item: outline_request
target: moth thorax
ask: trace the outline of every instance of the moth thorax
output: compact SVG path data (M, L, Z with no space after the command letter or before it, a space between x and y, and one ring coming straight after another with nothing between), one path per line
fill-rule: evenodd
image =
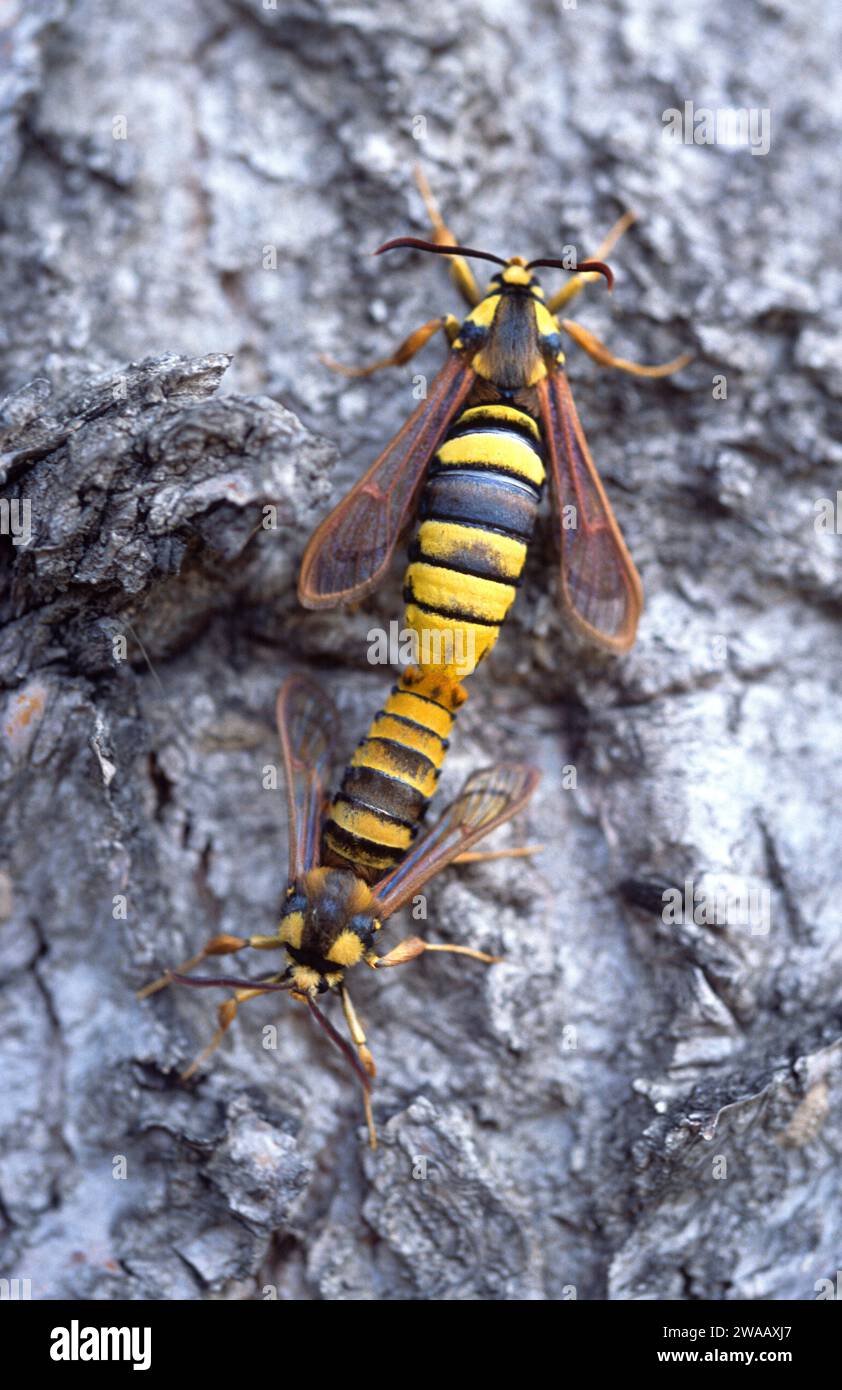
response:
M353 870L331 867L324 867L308 871L304 879L303 888L311 913L325 921L335 921L339 927L351 918L373 908L373 896L368 885Z
M337 868L320 868L309 871L295 886L287 901L281 923L280 936L296 964L309 966L323 974L346 968L358 962L371 947L376 926L374 921L375 901L367 884L351 871Z

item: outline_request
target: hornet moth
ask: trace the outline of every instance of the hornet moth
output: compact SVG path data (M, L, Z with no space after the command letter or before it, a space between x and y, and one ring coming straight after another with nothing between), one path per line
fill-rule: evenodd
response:
M629 212L617 222L593 258L572 267L553 259L502 258L458 244L444 222L419 169L416 176L432 223L432 241L405 236L385 242L375 254L406 247L449 256L452 279L471 310L462 323L452 315L431 319L408 337L392 355L364 367L347 368L326 358L330 367L359 378L389 366L404 364L440 330L444 330L451 350L421 404L360 480L315 531L304 553L298 595L305 608L317 609L360 600L382 582L398 539L415 516L420 522L405 578L406 624L413 629L466 635L476 659L447 673L464 677L492 647L515 595L547 473L552 497L552 527L560 553L560 595L569 620L580 633L609 652L622 653L633 645L643 602L642 586L589 450L564 369L563 331L601 365L654 379L675 373L692 359L685 354L659 366L640 365L616 356L586 328L558 314L577 293L601 275L613 286L613 274L603 260L634 218ZM541 267L573 270L566 284L548 299L534 274ZM469 258L494 262L501 267L481 292L467 263Z
M348 970L362 962L374 969L403 965L426 952L449 952L491 964L498 958L465 946L429 943L416 936L404 939L382 956L375 952L375 941L385 921L452 862L530 853L529 848L471 853L476 843L523 808L536 788L540 773L528 765L505 761L472 773L436 823L412 844L429 797L412 798L423 769L413 740L425 737L409 728L414 721L401 714L387 716L408 725L402 752L393 749L400 777L378 767L378 742L375 726L361 748L372 746L367 759L356 754L332 806L326 805L325 780L333 755L338 714L327 694L303 676L292 676L280 687L276 709L286 782L289 825L288 886L275 933L242 937L226 934L213 936L199 953L139 991L142 999L171 983L200 987L225 987L235 991L219 1008L218 1027L210 1044L182 1075L188 1079L216 1048L244 1002L269 992L284 992L305 1005L348 1061L361 1082L371 1148L377 1145L370 1095L375 1066L345 981ZM285 952L286 964L254 979L229 976L191 978L187 973L206 959L248 949ZM452 718L450 706L438 703L436 680L422 672L405 674L391 700L430 705L429 727L433 728L442 711ZM318 1007L317 998L328 993L339 995L353 1048ZM347 803L358 819L339 823L337 803ZM394 830L405 830L405 837L396 845Z

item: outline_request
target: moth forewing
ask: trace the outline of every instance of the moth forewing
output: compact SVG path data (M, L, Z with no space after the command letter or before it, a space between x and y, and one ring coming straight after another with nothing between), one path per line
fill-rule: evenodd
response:
M378 586L387 571L398 540L413 515L428 462L471 389L475 377L463 354L453 350L430 386L428 395L359 481L317 529L306 548L299 577L298 596L304 608L317 609L358 601Z
M643 605L643 587L590 454L565 373L557 367L537 387L553 505L553 526L560 552L560 575L562 602L575 627L596 644L619 655L633 645ZM571 505L575 511L572 516L565 510Z
M321 818L328 774L334 757L335 733L339 726L338 714L332 700L317 685L300 675L292 675L281 685L276 702L276 717L284 764L289 826L289 884L293 883L319 863Z
M512 817L525 806L540 780L540 772L529 764L501 763L472 773L457 797L446 809L436 824L423 836L395 870L373 888L378 905L380 918L388 917L413 897L422 886L459 856Z

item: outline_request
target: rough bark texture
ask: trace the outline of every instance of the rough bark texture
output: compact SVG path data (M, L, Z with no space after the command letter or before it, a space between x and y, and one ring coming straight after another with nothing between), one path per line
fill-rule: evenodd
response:
M2 537L2 990L0 994L3 1274L31 1279L34 1297L287 1297L337 1299L811 1299L842 1262L840 794L840 535L815 531L815 499L837 496L842 389L838 231L838 7L526 3L329 5L192 0L148 14L125 0L46 1L8 16L0 87L2 498L31 504L31 536ZM364 254L387 235L426 230L410 167L420 156L459 235L500 252L587 253L626 205L641 217L613 255L618 288L577 302L575 314L626 356L652 362L692 346L696 362L673 382L634 382L570 352L579 408L648 593L636 649L619 662L578 647L558 618L549 536L538 537L514 616L459 721L442 797L502 749L536 759L545 777L530 813L507 837L544 840L543 856L451 871L430 891L428 934L503 952L495 969L438 957L360 984L357 995L381 1069L376 1094L382 1149L366 1152L355 1086L299 1008L260 1000L248 1006L204 1075L185 1086L177 1076L213 1029L213 995L172 990L138 1006L132 990L216 931L267 931L277 911L286 861L283 798L262 785L274 761L273 692L289 669L318 669L340 703L348 751L383 698L391 673L367 666L367 629L400 615L399 574L358 614L302 614L293 595L296 566L312 525L411 409L413 373L434 371L440 349L370 382L344 383L315 359L378 356L429 314L458 309L441 264L419 258L374 263ZM771 150L666 142L661 113L684 105L771 108ZM689 881L709 898L720 881L768 892L768 922L662 921L661 887Z

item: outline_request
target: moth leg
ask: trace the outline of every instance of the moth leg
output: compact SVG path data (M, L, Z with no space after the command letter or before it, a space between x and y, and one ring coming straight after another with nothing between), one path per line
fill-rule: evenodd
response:
M451 862L455 864L463 864L493 861L508 858L519 858L528 857L534 854L541 853L547 847L539 844L533 844L519 847L480 851L469 851L458 856Z
M169 970L136 993L137 1000L145 999L171 983L172 974L187 974L209 956L227 955L249 947L260 949L276 948L282 944L277 937L267 936L238 937L228 934L219 934L209 940L200 952L187 960L173 970Z
M429 321L417 329L402 342L390 356L376 361L367 365L355 367L347 366L339 363L327 355L321 353L319 360L330 369L352 378L363 378L369 376L382 369L405 364L439 331L448 326L445 318L439 317Z
M556 314L588 284L601 278L598 272L579 272L573 274L565 285L546 302L549 313ZM604 260L628 228L636 220L637 214L628 210L613 226L591 259Z
M375 968L398 966L416 959L425 952L437 952L457 954L488 964L498 963L504 958L463 946L444 944L428 943L418 936L406 938L384 956L371 958L367 961Z
M343 984L340 988L340 993L343 1010L350 1035L357 1050L360 1062L367 1074L373 1078L376 1074L376 1067L367 1043L366 1036L350 997L347 987ZM377 1147L377 1140L370 1095L368 1088L363 1088L364 1105L370 1145L374 1151Z
M636 376L650 378L661 378L671 375L686 366L692 360L692 354L684 353L666 363L657 365L646 365L634 363L626 359L615 356L593 333L574 321L563 318L561 325L577 344L595 361L602 366L615 368Z
M260 995L271 992L259 987L237 990L233 996L222 1003L218 1009L218 1026L210 1043L181 1074L181 1080L188 1080L219 1046L227 1030L233 1022L240 1004Z
M457 245L457 239L445 223L425 175L420 165L416 165L414 172L415 181L425 205L431 224L432 235L430 239L438 245ZM470 307L475 307L483 298L468 262L462 256L451 256L450 261L450 272L452 280L463 299Z
M369 1076L373 1078L376 1074L376 1068L370 1051L367 1045L367 1039L353 1004L347 987L343 984L340 988L340 996L345 1017L352 1040L357 1049L361 1063Z

